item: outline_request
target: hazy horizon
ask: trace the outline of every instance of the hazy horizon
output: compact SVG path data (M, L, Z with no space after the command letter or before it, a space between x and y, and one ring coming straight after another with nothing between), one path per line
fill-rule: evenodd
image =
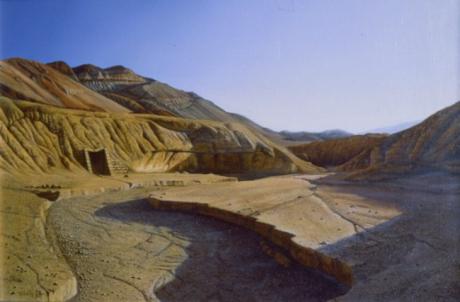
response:
M244 115L263 126L276 130L301 131L318 131L330 129L341 129L356 133L422 119L459 100L459 6L457 1L387 1L383 2L355 1L232 1L224 2L202 1L77 1L4 1L0 2L1 16L1 58L22 57L43 62L62 60L73 66L88 63L103 67L123 65L144 76L150 77L187 91L193 91L228 111Z

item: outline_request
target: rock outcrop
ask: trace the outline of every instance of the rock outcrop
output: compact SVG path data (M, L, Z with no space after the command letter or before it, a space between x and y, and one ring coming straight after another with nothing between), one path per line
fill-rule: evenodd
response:
M192 120L143 114L93 112L65 109L23 101L15 101L2 97L0 101L0 131L1 145L0 164L3 169L12 172L39 172L46 173L62 169L73 171L81 171L85 166L84 151L105 149L113 160L136 172L156 172L179 171L229 173L257 172L264 173L281 173L317 171L316 167L300 160L281 147L277 147L264 137L250 131L240 124Z
M49 172L61 169L76 171L85 168L92 172L87 153L103 150L109 170L144 172L186 171L199 172L236 173L248 172L261 173L288 173L298 171L319 171L316 167L297 158L288 150L274 143L254 129L250 129L219 107L195 94L179 90L158 81L140 76L122 66L103 68L88 64L72 68L62 61L46 64L18 58L0 62L0 92L3 97L0 101L0 130L2 149L0 156L1 167L9 171Z

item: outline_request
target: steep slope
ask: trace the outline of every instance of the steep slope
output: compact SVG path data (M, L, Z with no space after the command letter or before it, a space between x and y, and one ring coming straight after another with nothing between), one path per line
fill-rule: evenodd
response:
M80 82L89 88L108 97L135 112L140 113L153 113L157 114L178 116L187 118L212 120L224 122L237 122L231 115L211 102L202 98L194 93L183 91L172 87L164 83L137 75L131 70L122 66L116 66L104 69L90 64L85 64L72 69Z
M384 135L358 135L349 137L322 141L316 141L306 144L291 146L289 148L295 155L304 160L309 161L319 166L328 167L334 167L341 166L338 170L350 170L366 168L369 166L369 161L364 160L365 158L369 158L372 150L383 142L386 136ZM353 165L347 162L357 158L363 159Z
M70 66L66 63L63 61L57 61L45 64L57 70L63 74L69 77L73 80L78 81L78 79L77 77Z
M350 177L369 177L370 174L384 174L405 173L413 171L428 170L446 170L456 173L460 172L460 101L434 114L419 124L404 131L388 136L371 149L358 155L339 167L340 170L349 171L354 171Z
M24 101L12 100L2 97L0 101L0 143L1 147L0 160L0 167L8 172L35 173L46 173L62 170L81 172L87 168L83 156L84 150L95 151L103 148L110 158L119 165L136 172L156 172L179 171L229 173L241 173L245 172L260 173L314 172L319 170L314 166L300 160L282 148L278 147L262 136L255 134L240 124L190 120L180 118L162 117L156 115L94 112L63 109Z
M197 119L211 120L225 122L238 122L255 131L262 134L271 140L282 145L291 145L296 143L330 139L349 136L351 134L341 130L332 130L321 132L290 132L286 131L278 132L263 127L248 118L238 114L227 112L210 101L205 99L194 93L182 91L164 83L137 75L131 70L122 66L116 66L104 69L90 64L86 64L73 68L73 71L79 81L91 89L111 99L134 112L141 113L149 113Z
M424 169L445 169L455 172L460 172L460 101L434 114L416 126L389 136L383 135L360 135L320 142L312 142L307 144L288 147L292 152L299 157L316 165L334 167L335 170L353 172L350 177L367 177L371 173L402 173Z
M371 162L371 166L375 169L389 169L391 172L391 167L403 167L414 168L431 167L452 169L455 171L460 171L460 101L434 114L419 124L406 130L392 135L385 139L382 144L373 150L374 156Z
M129 112L128 109L80 84L68 76L47 65L24 59L15 58L0 62L0 89L1 95L15 99L15 98L28 100L59 107L77 109L97 111L118 112ZM65 72L65 66L61 64L61 71Z

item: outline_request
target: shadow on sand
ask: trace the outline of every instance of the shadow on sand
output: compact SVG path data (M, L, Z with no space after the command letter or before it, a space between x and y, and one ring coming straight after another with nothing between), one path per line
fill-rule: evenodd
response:
M324 276L294 263L286 268L280 265L269 256L263 253L260 244L262 240L257 234L242 228L207 217L190 214L153 210L145 200L137 200L114 205L109 205L96 211L97 216L133 223L138 223L162 229L176 236L186 239L190 243L185 249L188 257L176 270L175 279L154 292L161 301L325 301L344 294L348 290Z

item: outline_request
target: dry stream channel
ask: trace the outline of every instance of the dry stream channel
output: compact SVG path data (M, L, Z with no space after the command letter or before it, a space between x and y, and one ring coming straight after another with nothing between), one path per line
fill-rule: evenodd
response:
M78 281L78 294L71 301L279 301L325 301L343 294L347 289L324 276L294 263L287 267L282 266L262 251L263 239L251 231L210 218L197 215L153 210L147 201L136 197L145 196L144 189L137 189L126 192L117 192L91 197L77 197L57 202L49 209L48 226L54 228L60 246Z

